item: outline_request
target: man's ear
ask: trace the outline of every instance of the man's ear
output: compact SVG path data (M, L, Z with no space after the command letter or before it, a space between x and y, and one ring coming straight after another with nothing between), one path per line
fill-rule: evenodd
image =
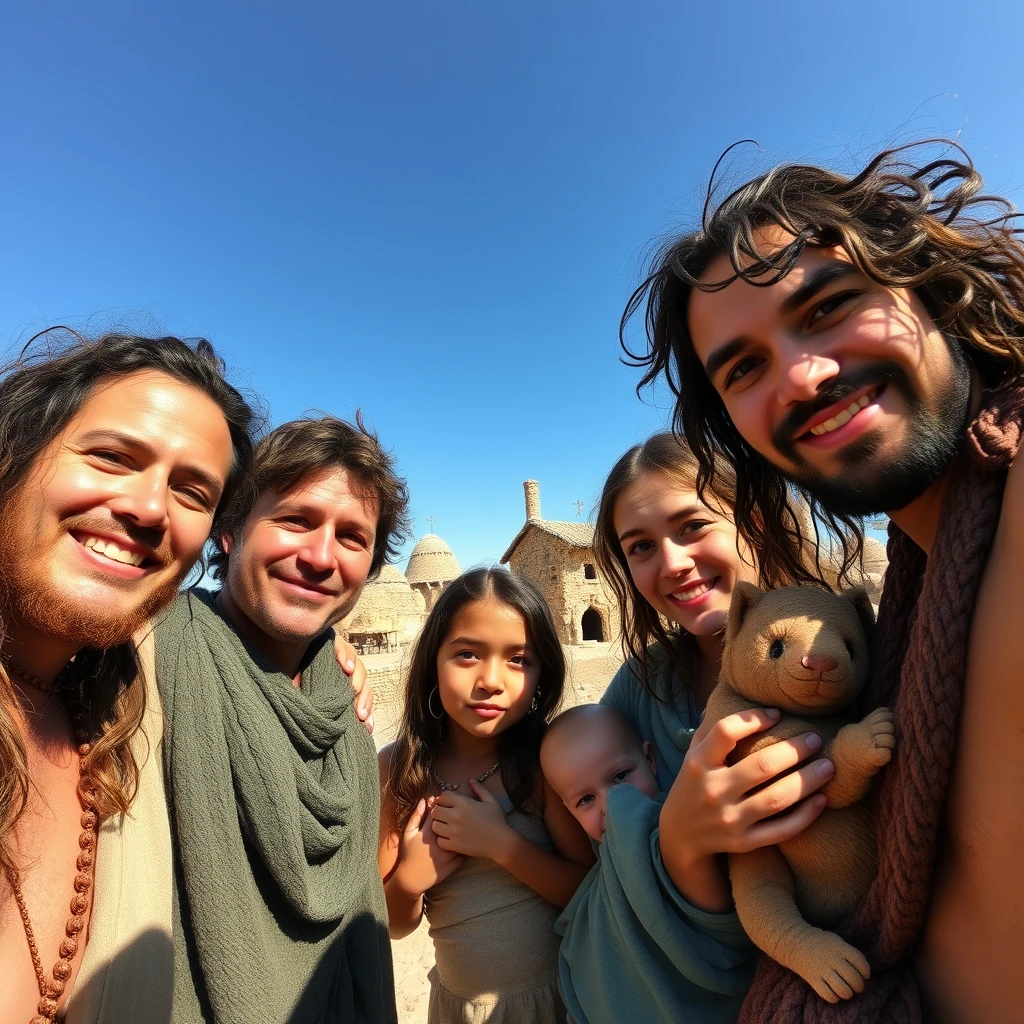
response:
M740 630L748 612L763 598L763 593L757 586L743 581L737 581L734 586L726 627L726 642L732 641Z
M230 555L230 552L233 541L231 534L226 531L220 534L219 541L221 549L226 555Z
M869 645L869 649L873 646L875 630L875 617L874 610L866 589L862 587L855 587L843 592L841 596L852 604L860 620Z

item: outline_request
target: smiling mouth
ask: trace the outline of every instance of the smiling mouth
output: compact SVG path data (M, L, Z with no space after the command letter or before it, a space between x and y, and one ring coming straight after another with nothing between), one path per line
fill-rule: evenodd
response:
M878 398L882 391L884 386L879 386L864 394L852 401L844 408L833 416L805 431L797 440L804 439L811 435L820 437L830 433L849 423L852 418Z
M702 581L692 585L685 589L672 592L668 596L673 600L680 603L685 603L693 600L711 591L720 579L717 577L710 580Z
M137 567L152 561L143 553L121 547L112 540L90 535L83 540L75 538L83 547L98 555L117 563Z

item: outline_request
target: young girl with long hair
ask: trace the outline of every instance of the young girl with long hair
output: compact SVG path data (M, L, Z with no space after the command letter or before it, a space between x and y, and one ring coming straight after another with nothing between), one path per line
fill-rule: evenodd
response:
M379 864L384 882L393 939L410 933L426 913L435 947L428 1023L555 1024L566 1019L556 985L558 943L553 924L594 861L586 835L542 779L539 768L539 743L561 697L566 664L550 613L541 594L527 580L500 569L478 569L462 575L444 590L429 614L412 655L399 738L380 752L382 795Z
M729 757L740 739L777 722L778 712L768 708L730 716L708 729L700 726L704 706L719 676L722 634L736 581L759 581L755 560L738 537L732 517L736 483L725 465L716 473L715 488L698 495L697 462L686 445L670 433L660 433L631 449L616 462L602 490L595 529L594 552L601 573L618 598L626 659L601 700L618 711L653 751L662 803L643 799L626 786L615 786L607 795L608 842L602 843L602 876L613 877L632 898L616 903L607 896L608 887L586 886L562 916L562 988L576 1024L612 1024L626 1018L658 1022L689 1018L726 1024L735 1020L752 975L753 957L733 908L723 854L755 849L796 835L820 813L825 799L816 793L835 771L829 761L814 756L821 739L809 733L730 764ZM790 508L790 531L778 541L804 552L805 581L822 575L809 542L814 530L796 505ZM605 981L613 964L617 965L614 986Z

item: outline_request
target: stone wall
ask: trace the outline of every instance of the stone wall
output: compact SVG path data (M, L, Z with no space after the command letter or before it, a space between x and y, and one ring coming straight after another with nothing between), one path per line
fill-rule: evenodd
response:
M590 549L574 547L538 527L531 527L508 560L511 570L525 577L535 584L547 600L552 612L561 642L565 645L583 644L583 614L592 607L600 617L602 641L610 641L618 635L618 608L614 596L600 578L586 579L585 565L595 566Z

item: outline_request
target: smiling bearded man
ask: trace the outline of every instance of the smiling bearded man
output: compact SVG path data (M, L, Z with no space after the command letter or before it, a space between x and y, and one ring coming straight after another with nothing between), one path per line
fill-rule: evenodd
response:
M251 486L226 513L213 563L223 588L213 597L195 591L181 596L155 629L155 673L169 723L164 748L176 867L174 1024L394 1024L396 1016L386 904L377 865L379 786L375 749L353 708L352 690L336 662L331 626L352 610L365 582L395 553L408 528L406 487L372 433L332 417L286 422L258 443Z
M91 342L66 331L71 342L54 352L22 357L0 380L0 950L0 1021L44 1023L60 1015L70 1023L159 1019L170 997L171 863L159 759L152 754L160 739L159 710L147 709L146 687L138 672L133 633L174 596L248 467L252 411L223 377L223 367L208 343L109 335ZM63 336L55 330L42 336L55 347Z
M648 366L644 384L665 373L677 397L674 422L700 461L704 481L713 480L716 459L732 462L737 476L736 526L758 559L763 585L772 586L791 573L812 582L800 560L802 532L788 495L795 484L835 536L865 514L889 513L889 565L879 612L879 635L864 706L892 705L897 717L897 751L877 786L878 875L869 895L839 931L868 956L873 974L868 982L847 962L835 964L834 1005L825 1004L797 978L765 960L743 1010L747 1021L989 1021L1010 1019L1024 943L1020 926L1024 911L1024 771L1021 609L1024 605L1024 460L1016 458L1024 419L1024 250L1009 202L980 195L981 177L947 152L923 168L906 165L898 152L884 152L853 178L810 166L781 166L741 187L705 214L702 229L666 246L627 307L624 325L646 298L649 350L637 359ZM662 813L662 839L686 825L674 819L671 794Z

